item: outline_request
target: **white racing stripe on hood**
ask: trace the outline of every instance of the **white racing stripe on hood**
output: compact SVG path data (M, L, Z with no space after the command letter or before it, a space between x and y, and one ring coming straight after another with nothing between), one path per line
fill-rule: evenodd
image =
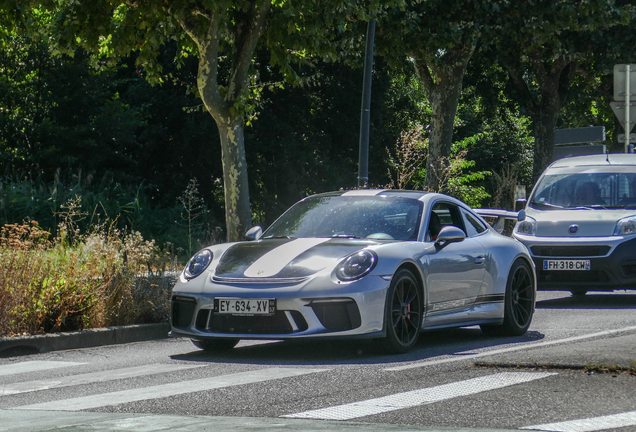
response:
M268 252L252 264L243 274L247 277L270 277L277 274L294 259L301 254L315 246L330 240L330 238L299 238L286 243Z

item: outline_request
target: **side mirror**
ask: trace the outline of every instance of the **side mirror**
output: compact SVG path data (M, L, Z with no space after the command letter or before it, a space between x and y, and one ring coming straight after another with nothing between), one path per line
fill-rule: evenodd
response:
M253 241L258 240L260 239L263 233L262 227L258 226L254 226L247 231L245 235L245 239L249 241Z
M522 209L518 211L517 220L519 222L523 221L526 217L525 211L526 210Z
M436 246L444 247L451 243L464 241L463 240L467 237L463 230L455 226L449 225L443 227L439 233L435 242Z

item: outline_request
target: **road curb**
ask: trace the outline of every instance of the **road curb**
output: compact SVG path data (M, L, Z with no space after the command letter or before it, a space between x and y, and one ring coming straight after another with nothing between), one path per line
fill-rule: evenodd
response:
M52 334L18 337L0 338L0 357L9 357L28 354L43 353L53 351L93 347L167 338L171 327L168 321L155 324L145 324L121 326L83 330L76 332L50 333Z

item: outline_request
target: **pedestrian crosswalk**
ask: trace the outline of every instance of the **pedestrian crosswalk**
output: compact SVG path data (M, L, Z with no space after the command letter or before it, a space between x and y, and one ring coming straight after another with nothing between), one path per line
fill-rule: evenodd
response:
M629 412L597 417L573 420L539 425L524 427L520 429L556 432L586 432L601 431L611 429L625 428L631 426L636 426L636 411Z
M82 365L85 363L54 361L31 361L14 364L0 366L0 376L11 375L15 374L35 372L50 369L54 369Z
M295 418L307 418L331 420L349 420L362 417L441 401L474 394L540 379L554 375L556 373L542 372L518 372L516 373L500 373L453 383L396 394L379 398L332 407L298 413L284 416Z
M110 381L120 379L139 377L154 374L165 373L205 366L199 364L195 365L155 364L100 372L68 376L50 379L29 381L3 385L0 389L0 396L10 395L62 387Z
M105 392L69 398L69 392L60 392L60 397L51 399L52 395L38 400L38 392L89 384L112 383L117 380L146 377L157 374L167 375L190 371L204 370L210 364L180 362L149 364L97 372L70 374L66 371L60 376L35 380L27 379L34 373L45 377L47 372L68 368L73 369L88 363L55 361L28 361L11 364L0 365L0 409L18 413L57 411L78 412L198 392L213 391L220 389L294 378L308 379L316 382L316 374L335 371L330 367L264 367L246 371L218 375L195 379L170 379L168 383ZM342 421L357 420L364 417L426 405L526 384L539 380L546 380L559 373L546 371L514 372L494 371L485 375L449 383L396 393L374 398L362 398L347 403L296 412L281 412L277 418ZM519 429L524 430L563 432L585 432L600 431L636 426L636 411L632 411L591 418L541 423L536 425L518 425ZM18 399L22 405L1 403L9 397L24 395L31 392L32 397ZM112 390L112 385L106 387Z

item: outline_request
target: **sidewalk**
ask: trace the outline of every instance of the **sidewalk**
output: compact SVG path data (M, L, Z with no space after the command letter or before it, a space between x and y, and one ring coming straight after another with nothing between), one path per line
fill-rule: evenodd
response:
M167 338L171 325L167 322L166 323L133 325L94 329L73 332L9 338L0 338L0 357L10 357L20 355L32 354L71 349L75 349L142 341Z
M300 432L327 431L350 432L406 432L411 431L432 432L510 432L509 430L497 429L449 428L351 422L342 422L273 418L188 416L184 415L168 415L80 412L61 412L33 411L26 412L6 410L0 410L0 432L41 432L50 431L81 432L112 432L125 430L134 431L157 431L164 430L174 432L198 432L202 431L219 432L289 431Z

